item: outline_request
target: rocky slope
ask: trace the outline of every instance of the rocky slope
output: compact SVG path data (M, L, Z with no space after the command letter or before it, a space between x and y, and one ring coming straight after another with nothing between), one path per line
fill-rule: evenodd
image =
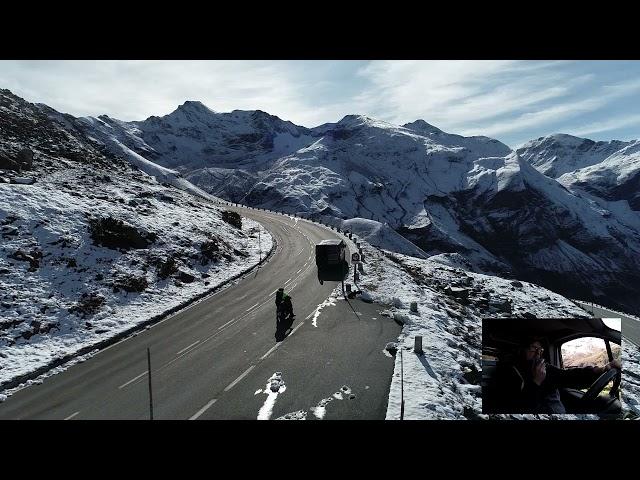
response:
M0 389L21 378L145 322L183 304L241 273L259 261L257 224L224 211L210 202L158 181L122 158L114 156L101 144L84 136L75 119L24 101L5 90L0 90L0 155L15 163L26 149L32 153L32 164L6 165L0 171ZM261 236L262 250L270 248L270 236L264 230Z

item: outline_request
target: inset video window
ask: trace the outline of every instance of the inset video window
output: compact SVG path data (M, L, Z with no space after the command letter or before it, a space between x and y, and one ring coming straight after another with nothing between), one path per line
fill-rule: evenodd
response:
M620 323L605 322L600 318L545 318L541 319L505 318L483 319L482 386L482 413L523 414L594 414L605 417L619 415L621 411L620 390L622 376Z

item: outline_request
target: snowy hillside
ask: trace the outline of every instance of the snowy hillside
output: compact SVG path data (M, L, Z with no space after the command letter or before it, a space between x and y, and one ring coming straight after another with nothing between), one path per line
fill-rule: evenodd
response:
M559 134L541 138L527 143L517 150L520 156L526 160L542 173L556 179L571 190L584 191L610 201L626 200L633 210L640 211L640 141L636 140L628 142L613 140L609 142L597 142L587 139Z
M160 182L82 136L75 123L63 117L54 123L38 106L30 104L4 90L0 94L0 153L5 158L16 158L16 153L28 146L33 153L33 165L19 172L11 169L0 169L0 388L4 389L23 376L44 368L171 310L248 270L259 261L258 224L227 213L211 203ZM261 234L262 252L271 248L271 237L263 230Z
M436 262L376 249L361 241L366 261L358 285L363 292L363 296L390 307L383 313L403 323L403 329L396 346L389 346L389 350L402 349L402 367L399 350L395 357L395 366L386 419L400 419L401 382L405 402L404 419L426 419L552 418L546 415L483 415L481 389L482 317L587 317L587 313L565 298L539 286L525 282L516 282L442 265ZM640 415L640 386L630 374L625 376L622 386L623 409ZM622 367L634 375L640 374L640 350L631 343L623 342ZM424 355L419 357L413 351L415 336L422 336ZM446 287L466 289L469 295L466 299L458 297ZM598 419L596 415L560 415L564 419ZM418 310L415 314L410 309L411 302L417 302Z

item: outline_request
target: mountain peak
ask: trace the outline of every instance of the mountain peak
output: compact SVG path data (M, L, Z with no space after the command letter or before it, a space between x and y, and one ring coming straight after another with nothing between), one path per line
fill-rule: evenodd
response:
M349 114L347 115L346 115L338 122L337 123L342 125L347 124L360 124L365 123L368 121L372 121L373 119L364 115L353 114Z
M424 134L441 133L443 131L421 119L417 119L419 120L402 125L405 128L413 131L417 133Z
M210 109L201 102L199 101L188 100L178 107L178 111L198 112L207 113L216 113Z
M585 142L593 142L590 140L585 138L577 137L572 135L561 133L556 133L550 135L544 136L530 142L528 143L549 144L558 144L569 147L581 145Z
M379 128L384 129L397 129L396 125L364 115L350 114L343 117L340 121L333 125L341 127L358 127L362 126Z

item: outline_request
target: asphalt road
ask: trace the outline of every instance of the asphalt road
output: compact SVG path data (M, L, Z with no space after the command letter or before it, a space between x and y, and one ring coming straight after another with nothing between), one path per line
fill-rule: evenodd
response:
M259 221L271 232L277 243L277 249L272 258L241 281L133 336L107 348L89 359L43 381L15 393L0 405L0 419L146 419L150 417L149 382L147 371L147 347L151 350L151 374L154 419L242 419L275 418L298 411L308 419L384 419L394 362L383 350L387 342L396 340L401 328L392 319L379 315L380 306L342 298L321 309L316 319L313 314L339 283L333 282L318 283L313 248L319 240L335 237L335 232L295 218L256 210L236 209L244 215ZM276 331L274 293L282 285L291 293L297 317L286 333ZM276 394L269 389L269 379L278 371L284 383Z
M640 346L640 321L636 319L599 307L598 307L586 302L576 301L580 306L595 317L614 318L621 318L621 332L624 337L633 342L636 346Z

